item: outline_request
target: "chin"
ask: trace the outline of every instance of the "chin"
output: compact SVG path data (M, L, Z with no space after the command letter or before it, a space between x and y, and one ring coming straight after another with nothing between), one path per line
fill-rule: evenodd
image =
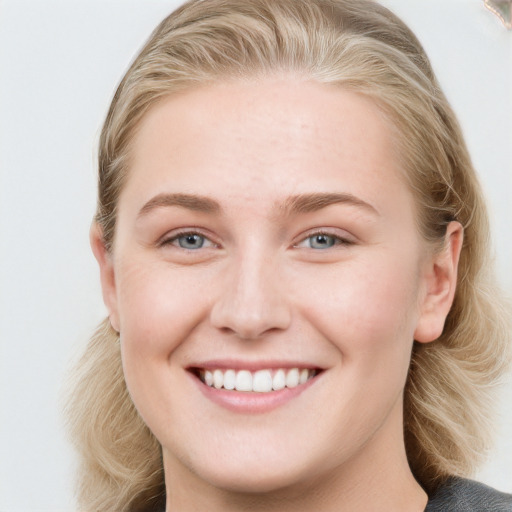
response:
M284 471L274 472L267 467L259 471L249 471L247 468L242 475L240 471L232 473L205 475L202 477L214 487L233 493L248 494L272 494L292 487L297 484L302 480L298 475Z
M253 494L269 494L292 488L298 484L304 484L307 477L311 477L314 472L307 461L298 461L288 457L289 464L282 464L286 457L282 457L256 461L241 457L235 457L229 460L217 460L213 457L209 457L206 464L192 464L191 468L196 477L216 488L234 493ZM306 471L306 467L310 467L310 471Z

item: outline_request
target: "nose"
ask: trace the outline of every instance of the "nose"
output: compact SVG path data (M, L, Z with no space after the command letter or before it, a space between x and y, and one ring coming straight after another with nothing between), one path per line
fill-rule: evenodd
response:
M237 262L232 261L228 271L226 270L221 281L221 290L211 310L211 322L213 326L227 333L231 333L245 340L252 340L260 338L267 333L274 331L285 330L291 323L291 312L286 296L286 288L280 276L278 267L276 263L264 258L253 255L248 257L240 257Z

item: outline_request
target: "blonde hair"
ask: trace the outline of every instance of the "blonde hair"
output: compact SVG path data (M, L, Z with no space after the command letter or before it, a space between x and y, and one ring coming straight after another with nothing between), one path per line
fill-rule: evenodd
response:
M158 26L122 80L113 99L101 134L99 156L99 196L96 221L102 229L105 246L111 251L115 234L117 201L129 169L129 145L144 114L158 100L177 91L222 80L247 79L283 72L356 91L373 99L393 123L406 178L417 199L419 228L428 242L442 246L447 224L456 218L465 229L456 295L442 335L434 343L414 345L404 402L405 440L409 463L418 481L430 492L446 475L470 475L488 449L491 421L489 391L504 370L510 337L505 308L490 274L490 248L488 220L481 189L470 160L457 120L440 88L421 45L409 29L392 12L369 0L199 0L185 3ZM71 432L81 457L79 500L85 510L144 511L166 502L160 446L138 415L127 392L122 372L118 336L106 320L94 335L77 367L77 379L67 408Z

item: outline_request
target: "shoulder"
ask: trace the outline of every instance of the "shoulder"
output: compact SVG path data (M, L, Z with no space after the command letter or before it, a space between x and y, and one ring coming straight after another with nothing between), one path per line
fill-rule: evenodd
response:
M430 496L425 512L445 512L449 510L451 512L512 512L512 495L500 492L486 485L470 480L456 477L452 477L444 484L439 487L434 494Z

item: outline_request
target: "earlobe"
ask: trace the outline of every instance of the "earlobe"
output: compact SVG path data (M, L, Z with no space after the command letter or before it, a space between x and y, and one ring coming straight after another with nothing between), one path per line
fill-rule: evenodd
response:
M442 334L446 318L451 308L454 298L457 284L458 264L463 242L463 227L459 222L453 221L447 227L443 249L435 253L429 261L424 277L425 281L425 292L420 305L420 317L414 334L416 342L427 343L435 340Z
M118 332L120 332L119 323L114 266L111 253L106 249L103 237L103 233L101 227L94 221L90 230L90 242L93 253L100 267L100 276L104 303L108 309L110 321L113 328Z

